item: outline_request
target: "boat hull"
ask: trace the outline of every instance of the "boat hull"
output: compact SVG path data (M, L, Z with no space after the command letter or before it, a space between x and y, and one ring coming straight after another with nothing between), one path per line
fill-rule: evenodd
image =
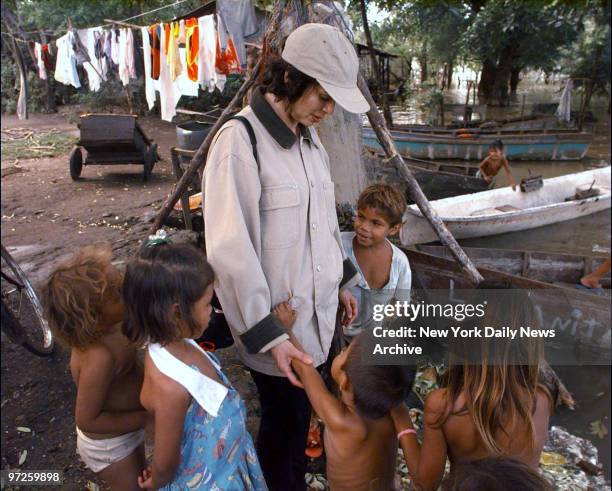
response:
M489 148L492 142L498 139L503 140L505 154L508 160L580 160L585 156L589 148L592 137L586 133L569 135L557 134L525 135L508 134L498 134L476 135L471 138L464 138L441 135L429 135L417 132L412 133L393 131L392 135L399 152L406 156L423 159L476 160L482 160L487 156ZM364 127L363 132L364 144L373 148L380 149L381 147L374 132L370 129Z
M447 199L432 201L431 205L436 211L452 235L457 239L489 236L531 229L589 215L611 207L610 182L610 167L593 171L588 171L544 180L544 187L531 193L513 192L508 187ZM408 209L400 235L402 245L422 244L439 239L428 222L413 204ZM547 202L547 193L554 193L558 196L572 196L577 186L590 184L594 179L602 191L600 195L588 199L567 201ZM476 210L478 202L490 207ZM505 212L498 209L506 207Z

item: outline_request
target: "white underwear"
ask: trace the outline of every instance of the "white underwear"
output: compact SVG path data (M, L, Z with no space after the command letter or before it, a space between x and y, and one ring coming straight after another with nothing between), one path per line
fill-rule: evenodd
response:
M88 437L77 427L77 451L81 459L93 472L98 473L108 466L121 460L133 452L144 440L144 429L121 435L112 438L96 440Z

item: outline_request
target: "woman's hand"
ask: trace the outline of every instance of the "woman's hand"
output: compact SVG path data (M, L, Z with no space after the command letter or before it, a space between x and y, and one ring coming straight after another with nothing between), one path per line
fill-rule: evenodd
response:
M296 348L290 341L286 340L275 346L270 350L278 368L282 373L286 375L290 382L295 386L303 388L303 386L293 371L291 365L291 361L293 358L297 359L306 364L312 364L312 359L310 356Z
M342 325L346 327L350 325L354 321L358 314L358 310L357 301L348 289L341 289L339 292L339 299L340 305L342 305L344 309L344 313L342 319Z

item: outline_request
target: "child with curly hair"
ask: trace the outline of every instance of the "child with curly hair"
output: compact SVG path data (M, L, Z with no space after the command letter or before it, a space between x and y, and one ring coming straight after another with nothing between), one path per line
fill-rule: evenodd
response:
M138 490L137 480L145 465L144 446L144 427L147 421L147 414L138 400L143 380L143 369L137 358L136 347L122 334L123 302L121 297L122 275L111 262L111 248L90 246L82 249L54 269L43 288L43 299L46 315L54 334L61 343L71 349L70 370L77 389L75 413L78 453L86 465L97 474L114 490Z

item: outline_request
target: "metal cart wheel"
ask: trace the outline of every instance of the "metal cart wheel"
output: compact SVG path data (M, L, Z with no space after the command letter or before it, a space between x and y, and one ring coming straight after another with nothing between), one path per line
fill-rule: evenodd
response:
M70 174L72 180L78 180L81 174L83 166L83 157L81 148L79 146L75 146L72 151L69 158L69 162Z
M146 182L150 177L157 159L157 144L152 144L145 152L144 160L143 179Z

